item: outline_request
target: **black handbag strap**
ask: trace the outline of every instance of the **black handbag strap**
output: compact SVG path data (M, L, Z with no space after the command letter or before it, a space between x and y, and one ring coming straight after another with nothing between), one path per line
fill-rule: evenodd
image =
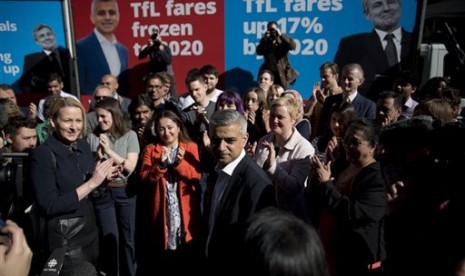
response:
M51 154L52 160L54 166L55 172L56 174L57 164L57 163L55 155L53 152L52 148L48 145L46 144L44 145L48 147Z

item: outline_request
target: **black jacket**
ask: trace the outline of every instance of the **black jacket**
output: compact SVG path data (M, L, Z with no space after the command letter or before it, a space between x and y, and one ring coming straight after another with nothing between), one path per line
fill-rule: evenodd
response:
M72 218L82 216L86 213L84 203L79 201L76 188L83 184L91 175L94 171L95 163L88 143L84 140L77 140L77 152L72 152L51 134L46 141L31 152L31 162L30 166L32 182L36 200L40 208L48 218Z
M233 268L226 264L236 263L240 255L241 246L245 229L245 223L248 217L259 210L269 206L276 206L276 201L274 187L265 173L247 153L236 167L219 204L217 214L210 238L208 250L208 258L211 263L215 267L221 268L223 272ZM213 194L213 185L207 186L207 200L206 217L209 217L211 199L209 195ZM216 175L209 175L215 179Z

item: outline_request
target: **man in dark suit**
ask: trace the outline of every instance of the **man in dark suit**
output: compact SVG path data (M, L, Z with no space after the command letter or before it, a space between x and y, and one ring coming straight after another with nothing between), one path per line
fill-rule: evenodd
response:
M62 78L64 82L64 90L70 93L70 70L69 65L70 56L68 50L65 48L57 45L56 37L54 31L50 26L43 24L37 24L33 30L33 35L36 42L42 49L42 51L26 55L24 60L23 73L18 84L23 92L47 92L47 84L49 75L53 73L58 73Z
M117 0L92 0L91 22L95 25L95 29L87 36L78 40L76 46L78 61L79 82L82 95L92 95L95 88L100 83L103 76L109 74L118 77L118 81L120 85L120 94L129 94L128 67L128 49L124 45L117 41L114 32L118 25L120 18Z
M365 72L365 83L360 87L359 92L369 97L373 100L377 100L377 94L381 91L390 90L397 74L402 70L406 70L410 68L412 63L410 59L410 55L412 42L412 33L406 31L400 26L401 8L401 0L363 0L364 13L367 19L373 23L374 28L373 32L356 34L342 38L339 44L334 60L341 68L350 63L357 63L361 65ZM392 44L389 40L390 36L392 39Z
M353 105L356 112L359 118L363 117L374 120L376 116L376 105L375 103L358 92L358 88L364 83L364 71L360 65L355 63L351 63L346 65L342 70L340 83L343 93L338 94L327 97L323 105L321 113L319 135L323 135L327 127L329 127L330 114L333 107L339 105L344 101L349 102Z
M206 247L206 253L212 274L219 275L223 272L229 272L234 270L238 264L237 261L239 257L247 218L254 213L268 206L276 206L275 192L271 182L265 173L245 151L244 147L248 139L246 119L236 110L222 110L214 113L211 118L209 131L211 140L211 150L218 162L214 172L211 176L207 190L206 209L208 224Z

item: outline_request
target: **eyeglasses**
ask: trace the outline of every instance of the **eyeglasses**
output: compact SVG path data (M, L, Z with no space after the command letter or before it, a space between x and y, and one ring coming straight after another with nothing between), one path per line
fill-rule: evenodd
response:
M157 90L163 88L163 86L159 85L148 85L147 88L148 90L157 89Z
M367 141L361 141L355 138L344 138L343 142L344 146L348 147L353 146L353 147L357 147L361 145L369 145L369 142Z
M107 96L94 96L94 98L97 102L98 101L102 100L106 98L111 98Z

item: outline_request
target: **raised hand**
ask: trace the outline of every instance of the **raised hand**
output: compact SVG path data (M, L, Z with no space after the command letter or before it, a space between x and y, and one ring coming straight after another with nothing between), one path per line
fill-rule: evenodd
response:
M31 102L29 105L29 109L28 116L29 118L34 119L37 117L37 107L35 103Z
M269 166L271 167L275 165L276 163L276 153L274 145L272 141L267 141L266 139L263 143L264 147L268 149L269 153L267 160Z
M107 152L111 149L110 146L110 141L108 135L104 133L101 133L99 136L99 146L103 148L104 153L109 153Z
M252 157L254 157L256 148L258 143L255 141L252 145L249 141L245 147L246 152Z
M1 235L0 246L0 276L7 276L11 275L24 276L28 275L30 268L33 254L27 243L23 230L14 222L7 219L5 228L0 226L0 233L5 235Z
M335 179L331 176L331 162L330 160L327 164L323 164L315 154L311 159L312 161L312 168L317 171L316 172L317 179L319 183L321 183Z
M255 111L250 110L249 112L248 110L247 116L247 120L253 125L255 124L256 116L256 115Z
M333 160L335 159L334 152L336 148L339 144L338 140L336 136L332 136L328 143L326 150L326 160L328 161Z
M175 161L175 162L173 163L178 164L183 160L185 154L185 150L183 148L179 147L176 154Z
M101 185L107 178L112 178L115 170L117 166L113 166L113 159L110 158L102 162L101 161L97 162L95 169L92 175L91 180L93 180L93 183L97 186Z
M162 148L161 159L160 157L161 162L166 162L170 153L171 149L170 147L163 146Z

